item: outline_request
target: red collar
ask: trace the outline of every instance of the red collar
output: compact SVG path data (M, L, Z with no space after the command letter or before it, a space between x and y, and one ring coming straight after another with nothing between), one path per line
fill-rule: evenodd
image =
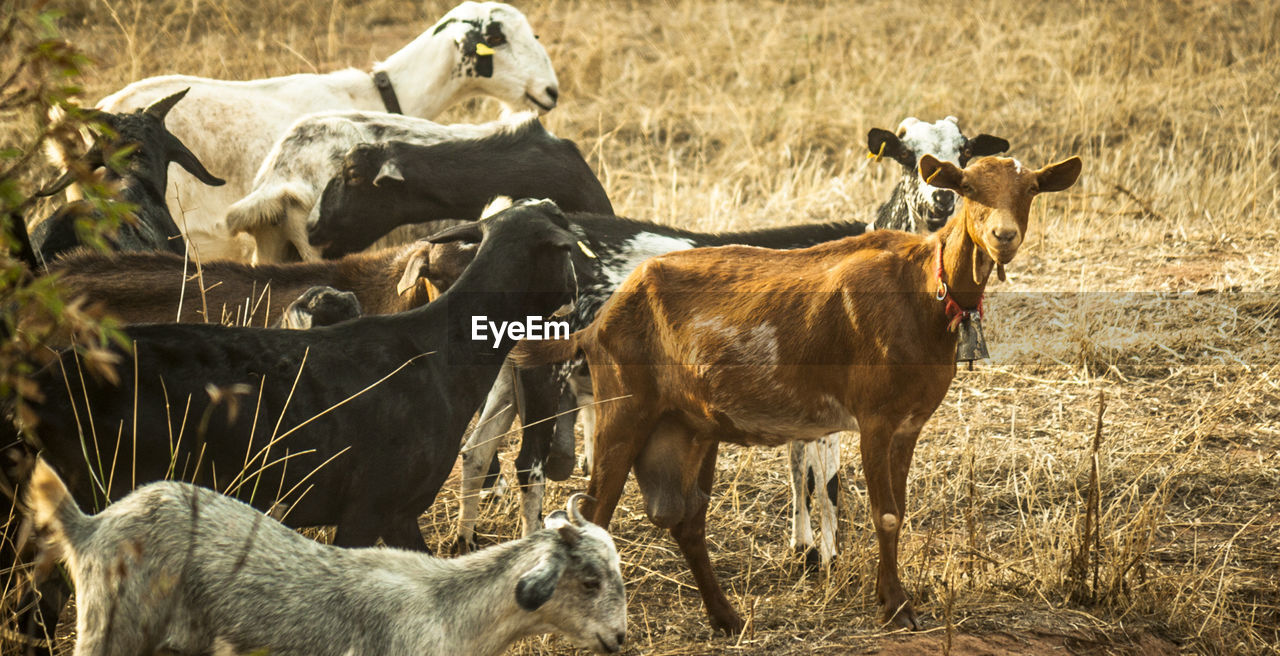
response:
M937 251L937 261L936 274L939 286L935 298L945 303L944 309L948 320L948 329L951 333L956 331L962 319L976 315L980 320L983 316L983 299L981 295L975 309L967 310L961 307L951 295L948 287L944 280L943 253L942 245L940 242Z

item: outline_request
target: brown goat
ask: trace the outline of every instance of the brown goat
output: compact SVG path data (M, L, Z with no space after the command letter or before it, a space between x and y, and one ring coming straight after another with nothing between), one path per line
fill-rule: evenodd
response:
M355 293L364 314L391 314L422 306L459 277L474 255L476 247L449 243L433 244L424 241L326 261L255 266L239 262L222 260L206 261L198 268L178 255L155 252L104 253L80 251L55 261L51 268L73 295L83 295L91 306L126 323L204 322L268 326L280 318L284 308L312 286L326 286ZM180 284L186 267L185 293Z
M1024 238L1032 198L1038 193L1065 190L1077 180L1082 161L1075 157L1033 172L1008 158L982 158L965 170L927 155L919 163L921 175L936 187L954 190L966 199L962 212L929 237L895 231L877 231L800 250L778 250L733 246L680 251L648 260L627 278L589 327L562 341L525 342L516 358L524 365L567 360L581 350L589 363L599 409L590 493L595 498L594 523L607 526L633 466L652 522L671 531L692 571L714 627L734 632L744 625L713 575L705 541L705 521L719 442L775 447L793 440L812 440L837 431L860 430L860 448L880 554L877 589L883 621L918 629L917 617L899 579L897 560L899 534L904 516L907 474L919 432L943 399L956 371L958 321L977 314L989 275L1012 260Z

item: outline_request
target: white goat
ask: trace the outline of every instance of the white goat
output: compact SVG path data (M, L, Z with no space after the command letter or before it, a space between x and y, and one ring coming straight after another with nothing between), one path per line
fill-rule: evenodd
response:
M422 145L430 145L445 141L483 138L523 124L533 117L533 113L521 112L481 125L464 124L444 125L429 120L379 112L337 111L313 114L300 118L279 136L254 178L252 191L227 209L226 225L233 234L244 232L253 236L255 244L251 258L257 264L285 261L291 246L304 261L315 261L321 258L308 241L307 228L318 219L316 207L321 195L330 179L341 174L345 155L355 144L400 141ZM399 170L385 167L372 182L377 186L383 178L403 179Z
M181 172L170 176L166 199L173 217L202 258L248 258L252 246L248 238L232 236L224 224L226 208L249 192L255 174L277 138L299 117L315 112L347 109L382 111L388 110L369 71L348 69L325 74L302 74L248 81L230 81L179 75L160 76L136 82L101 100L97 107L117 114L137 109L185 87L192 87L187 100L169 116L167 128L228 182L224 187L210 188ZM430 119L459 101L478 95L491 95L510 108L552 109L558 100L558 82L549 58L521 11L498 2L464 2L403 48L372 67L374 73L386 73L404 114Z
M605 530L584 520L576 505L580 494L569 497L569 515L558 511L546 519L547 530L467 556L448 560L390 548L345 549L313 542L237 500L186 483L158 482L140 488L95 516L84 516L53 469L41 459L36 465L27 493L33 520L51 555L66 561L78 594L76 655L175 653L197 654L348 655L498 654L520 637L559 631L580 647L616 653L626 638L625 596L615 544Z

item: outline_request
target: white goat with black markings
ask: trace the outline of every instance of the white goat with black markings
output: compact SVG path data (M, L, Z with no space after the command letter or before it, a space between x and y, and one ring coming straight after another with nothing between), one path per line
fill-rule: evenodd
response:
M176 653L190 654L355 655L496 655L520 637L551 632L563 634L577 646L612 653L621 649L626 632L625 596L616 547L607 531L584 520L576 505L581 494L570 496L567 515L559 511L548 517L544 531L464 557L447 560L391 548L346 549L313 542L238 500L184 482L160 482L142 487L95 516L83 515L65 484L42 459L36 464L26 495L34 523L51 556L66 561L78 594L76 655Z
M330 179L343 175L345 156L357 144L397 141L427 146L444 142L487 138L515 128L533 119L533 112L520 112L483 124L440 124L429 120L378 112L338 111L313 114L300 119L288 128L275 143L259 169L249 193L231 205L227 212L227 226L234 233L246 233L252 236L255 244L251 258L254 263L268 263L289 260L294 252L304 261L321 260L320 254L308 241L308 227L318 220L318 202ZM380 187L385 179L402 180L403 174L392 164L388 164L369 182Z
M431 118L456 103L481 94L494 97L509 108L550 111L558 101L558 82L549 58L521 11L498 2L464 2L402 49L372 67L372 71L349 69L323 74L302 74L246 81L231 81L181 75L159 76L136 82L100 101L99 109L119 113L139 108L184 87L191 87L190 98L169 116L168 128L228 181L222 188L209 189L181 173L170 177L166 200L175 219L202 258L248 259L251 248L250 239L234 237L223 220L228 207L249 192L256 173L275 142L298 118L311 113L338 110L401 111L408 116ZM384 72L394 92L394 102L385 101L374 78Z
M932 154L936 159L964 167L971 159L1005 152L1010 147L1007 140L987 134L980 134L970 139L961 132L956 116L948 116L933 123L926 123L914 117L903 118L895 132L873 127L868 133L868 148L875 158L888 157L902 165L902 176L889 199L879 207L874 224L874 229L895 229L925 234L938 230L955 214L962 199L950 190L934 187L918 175L917 161L925 154Z

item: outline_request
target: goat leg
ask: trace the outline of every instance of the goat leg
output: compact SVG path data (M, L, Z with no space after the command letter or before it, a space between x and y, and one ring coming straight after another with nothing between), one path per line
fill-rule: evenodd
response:
M479 420L462 450L461 502L457 540L454 550L459 553L468 553L478 548L474 535L479 509L481 485L487 470L501 445L502 437L512 424L516 415L514 399L514 376L511 367L503 367L486 398Z
M629 409L617 407L626 404L630 404L631 398L599 413L600 421L588 494L596 499L591 521L606 530L622 493L625 483L639 452L650 436L652 423L635 419L645 416L640 408Z
M718 442L714 440L704 440L707 444L696 449L703 452L698 468L697 485L699 494L692 495L686 517L671 532L692 572L713 628L732 634L740 633L746 624L729 601L720 586L710 563L705 534L706 516L717 456Z
M902 422L878 420L866 423L863 428L860 445L872 519L876 530L880 557L877 576L877 596L882 608L881 622L915 630L919 625L915 612L903 588L899 577L897 559L899 538L903 515L902 508L894 495L893 482L894 476L892 450L895 428Z
M812 571L831 562L835 554L835 539L839 493L839 459L840 445L839 434L832 434L812 442L791 441L789 445L792 486L792 528L791 549L802 554L806 569ZM812 514L815 504L819 523L819 537L816 548L812 525Z
M556 425L554 417L558 404L558 395L549 375L550 367L543 366L530 370L520 371L517 376L523 395L521 447L516 459L517 479L521 494L522 536L528 536L541 527L543 498L545 492L546 466Z
M572 473L575 465L575 445L576 441L575 426L579 413L574 395L566 383L561 393L557 410L553 437L548 455L545 473L548 479L555 481L566 481Z

